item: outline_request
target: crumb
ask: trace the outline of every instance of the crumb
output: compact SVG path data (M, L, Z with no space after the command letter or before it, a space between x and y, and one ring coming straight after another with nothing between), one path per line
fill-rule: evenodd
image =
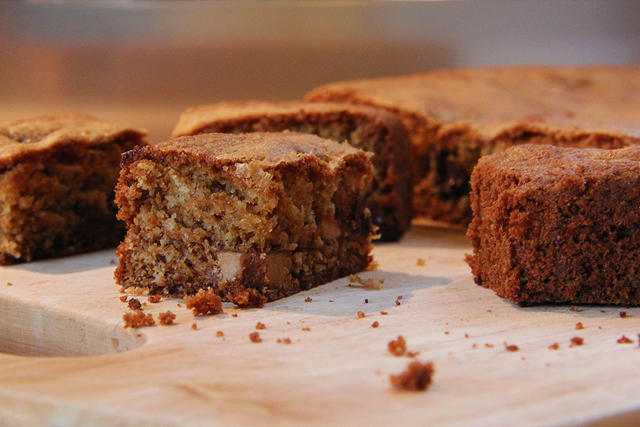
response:
M382 371L378 370L376 370L375 373L377 375L382 375Z
M173 324L175 319L176 319L176 315L171 312L172 311L166 311L168 312L158 314L159 322L162 325L171 325Z
M8 282L7 285L8 286L12 286L12 283Z
M291 344L291 339L287 337L288 338L279 339L278 337L277 342L277 343L290 344Z
M312 298L308 297L306 297L304 301L307 302L312 302Z
M368 299L365 299L364 303L367 304L368 304L369 300L368 302Z
M601 309L600 312L602 313L606 313L606 311Z
M424 364L418 361L412 361L408 366L407 370L398 375L390 375L390 381L393 387L398 390L411 391L423 391L428 388L432 381L432 377L434 372L433 363L429 362Z
M371 326L373 328L377 328L379 327L379 323L378 321L374 321Z
M580 309L576 306L571 306L569 310L573 312L580 312L584 311L584 309Z
M571 343L570 347L579 346L583 345L584 343L584 338L578 337L577 336L572 338L571 339Z
M406 357L413 358L414 358L420 354L419 350L418 352L413 352L409 351L406 353Z
M249 339L250 337L251 342L255 343L259 343L263 341L262 340L260 337L259 332L254 332L249 334Z
M477 344L473 343L475 344L472 344L472 348L477 348Z
M127 295L123 295L119 297L119 300L124 303L125 302L127 302L128 297Z
M131 298L128 302L128 308L132 310L137 310L141 309L142 306L139 300L135 298Z
M310 331L310 328L306 327L302 328L302 331Z
M142 302L142 306L146 306L148 304L146 302Z
M182 305L179 303L177 303L177 307L181 307Z
M287 325L290 325L290 322L286 322Z
M405 339L401 336L398 336L396 340L393 340L388 343L388 351L395 356L400 356L404 355L407 349L406 347L406 343Z
M489 313L492 313L492 310L491 309L487 309L488 314Z
M148 296L148 302L153 303L157 303L161 301L162 297L159 295Z
M395 301L395 306L397 307L401 305L400 301L398 300Z
M417 262L417 266L425 266L426 262L426 260L424 259L418 258Z
M266 327L263 323L259 322L258 321L255 327L255 329L259 330L266 329Z
M329 300L330 303L335 302L333 300Z
M485 347L489 348L493 348L494 346L494 345L489 343L485 343Z
M137 328L149 326L155 326L155 322L151 314L145 314L141 311L137 311L132 313L126 313L122 316L125 323L124 328Z
M401 295L397 297L397 300L402 300L403 296Z
M466 332L465 334L465 338L469 338L469 336Z
M622 318L626 318L627 316L627 312L625 311L620 311L619 315L621 319Z
M197 330L198 328L196 323L192 323L191 328L193 330Z
M557 342L553 344L548 347L551 350L557 350L559 349L559 345Z
M617 341L618 344L626 344L633 343L633 341L625 336L626 335L621 335L623 336L619 339Z
M124 289L125 292L134 295L140 296L144 296L149 294L149 288L147 287L140 287L132 286Z
M110 265L115 265L116 263L117 262L113 259L112 258L109 262Z
M379 262L373 259L365 269L367 271L374 271L378 269L379 267Z
M362 311L358 311L357 314L358 319L364 318L365 316L365 315Z
M584 329L584 325L580 322L578 322L575 327L576 330L580 330Z
M230 316L234 317L238 317L238 315L237 314L233 314Z
M223 313L222 302L220 296L212 289L207 290L201 289L194 295L192 296L185 295L184 299L187 309L192 309L195 316L212 315Z
M445 331L444 334L447 335L449 334L449 331Z
M216 333L216 337L219 338L220 338L224 337L224 333L221 331L217 331Z
M526 361L526 357L523 356L521 359L524 361Z
M380 314L383 315L388 315L388 313L384 311L381 311Z
M380 290L383 288L383 284L386 279L374 279L376 278L363 279L357 275L350 275L348 278L350 283L347 285L350 287L357 287L356 284L362 287L367 289Z
M505 341L504 343L505 349L509 352L514 352L519 351L519 347L516 345L508 345Z

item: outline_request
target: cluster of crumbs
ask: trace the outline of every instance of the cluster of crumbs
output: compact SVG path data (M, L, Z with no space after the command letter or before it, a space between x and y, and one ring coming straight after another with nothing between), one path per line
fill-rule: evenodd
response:
M155 321L151 314L146 314L141 311L134 311L136 312L126 313L123 315L124 325L125 328L138 328L142 327L155 326Z

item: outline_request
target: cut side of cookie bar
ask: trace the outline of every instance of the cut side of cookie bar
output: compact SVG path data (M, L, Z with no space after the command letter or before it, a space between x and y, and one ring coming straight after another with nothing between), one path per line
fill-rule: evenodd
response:
M564 148L549 146L523 145L481 159L473 174L471 199L474 216L467 233L475 249L468 259L477 283L516 303L525 304L549 302L580 304L585 303L633 305L640 304L640 284L638 280L640 261L640 146L614 150Z
M115 273L116 282L125 288L143 288L154 294L181 296L194 294L201 289L213 289L225 299L243 307L257 306L365 269L371 261L371 241L374 235L370 214L363 204L363 197L370 185L372 166L367 154L350 146L310 135L287 133L255 133L240 135L212 133L185 137L131 151L124 156L116 197L120 209L118 217L127 223L127 236L116 252L121 261Z
M114 202L114 189L118 179L121 153L144 144L144 132L123 124L113 124L82 114L63 114L0 124L0 265L6 265L49 257L63 256L116 246L124 236L125 226L116 219L117 208Z

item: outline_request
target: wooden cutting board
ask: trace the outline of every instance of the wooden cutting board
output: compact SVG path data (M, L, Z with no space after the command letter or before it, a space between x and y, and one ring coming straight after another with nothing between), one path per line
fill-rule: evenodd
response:
M0 426L290 426L347 425L511 426L640 425L640 309L600 306L541 305L523 309L474 284L464 257L471 249L462 231L416 226L400 243L376 245L374 254L380 269L360 274L363 278L385 279L382 291L351 287L345 278L257 309L239 310L228 305L222 315L194 318L181 300L163 300L156 304L146 302L145 311L154 315L169 310L177 315L176 325L123 330L122 314L128 311L112 278L115 257L111 251L0 268L0 373ZM391 388L388 375L402 372L412 359L390 355L386 344L401 334L420 361L434 361L434 382L427 392L398 392ZM584 345L570 347L571 337L584 337ZM253 344L248 336L258 331L263 342ZM628 345L616 342L624 335L634 341ZM505 344L518 346L518 351L506 351ZM255 331L259 321L267 328ZM277 343L289 337L291 344ZM557 342L559 350L548 349ZM367 316L358 319L358 310Z

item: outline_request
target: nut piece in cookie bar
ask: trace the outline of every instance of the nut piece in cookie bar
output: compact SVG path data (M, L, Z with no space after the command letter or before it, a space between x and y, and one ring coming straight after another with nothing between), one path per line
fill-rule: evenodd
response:
M638 144L640 140L637 130L640 123L640 97L637 89L640 85L640 66L549 67L545 66L509 66L435 71L412 75L332 83L315 89L305 97L309 101L336 102L375 106L388 109L400 115L409 134L413 151L412 160L414 171L413 207L417 217L466 224L471 220L469 178L480 157L523 143L549 144L559 146L603 148L609 149Z
M224 299L242 307L257 306L365 269L371 261L372 239L375 231L362 197L370 186L372 167L368 154L361 150L313 135L286 132L282 133L250 133L241 135L214 133L185 137L131 151L124 156L115 198L120 208L118 217L127 223L128 233L116 252L120 262L115 273L116 282L126 288L146 288L153 294L180 296L196 294L200 289L212 289Z
M183 113L173 132L173 137L215 132L233 133L293 131L314 134L340 142L346 142L355 147L372 153L371 161L374 167L371 191L365 198L365 206L371 211L374 225L378 226L381 240L391 241L399 239L409 226L412 216L412 180L410 164L410 145L406 131L398 115L384 109L366 106L332 103L312 103L300 101L280 102L248 101L235 101L200 106L189 109Z
M115 218L117 210L113 194L119 176L121 154L137 145L144 145L144 133L125 124L114 124L81 114L50 115L27 120L0 123L0 266L44 258L70 255L117 246L124 236L126 227Z
M467 234L473 245L473 253L467 260L478 284L493 290L500 296L520 304L551 302L579 304L586 303L636 305L640 302L640 285L637 272L640 258L640 146L613 150L562 148L550 146L525 145L482 158L473 173L471 198L474 217Z

